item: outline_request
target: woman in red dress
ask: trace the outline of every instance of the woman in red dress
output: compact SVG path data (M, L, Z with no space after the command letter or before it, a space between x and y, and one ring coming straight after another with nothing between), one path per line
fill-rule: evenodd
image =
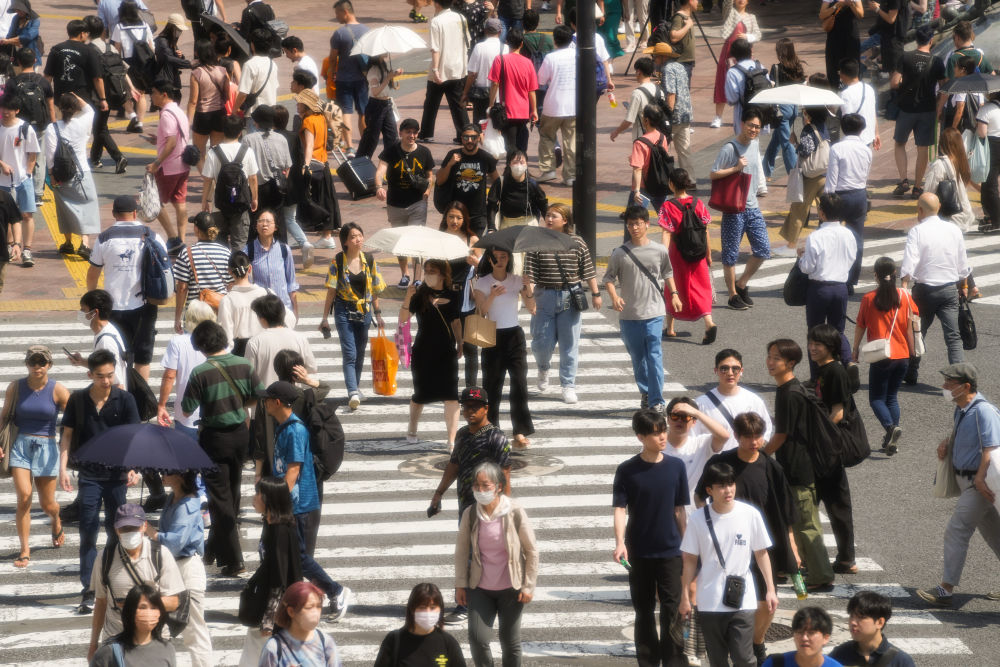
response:
M665 202L660 211L659 223L663 230L662 244L667 246L677 290L683 307L680 311L674 311L671 305L670 295L665 295L667 306L666 328L663 335L665 339L675 337L674 320L693 321L704 318L706 332L701 344L709 345L715 342L718 331L711 314L714 297L711 273L711 249L708 231L711 215L703 202L686 193L695 186L685 169L677 168L670 173L670 183L673 196ZM704 258L694 261L685 261L673 236L678 230L683 219L684 211L688 206L692 207L699 220L705 225L705 245L708 249Z
M727 71L737 62L729 56L730 47L735 40L742 37L753 43L761 40L762 35L755 16L746 11L748 0L734 0L731 4L731 8L720 31L720 35L725 41L719 56L714 88L715 116L711 124L714 129L722 126L722 113L727 103L725 92L725 86Z

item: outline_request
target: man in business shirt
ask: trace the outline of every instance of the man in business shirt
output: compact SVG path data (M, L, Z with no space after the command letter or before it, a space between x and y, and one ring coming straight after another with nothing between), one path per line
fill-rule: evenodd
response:
M841 333L841 359L845 365L851 360L851 347L844 334L848 298L847 281L857 253L856 241L853 233L842 224L840 215L841 197L835 193L823 193L819 199L818 213L821 223L819 229L808 236L804 247L799 248L799 267L809 278L806 307L807 328L824 323L832 325ZM817 369L814 362L810 361L811 377L815 378Z
M902 287L906 290L912 283L912 297L921 314L921 329L925 334L936 316L940 320L948 353L948 362L954 364L965 360L958 324L959 295L966 296L966 280L971 271L961 231L957 226L937 216L941 204L934 193L924 193L918 200L918 224L908 231L900 273ZM911 358L906 377L907 384L916 384L920 358Z
M856 243L856 254L849 275L847 283L848 294L853 294L853 290L859 279L863 250L863 236L868 207L867 196L867 183L873 155L872 150L864 142L862 135L866 121L860 114L848 114L841 119L842 139L831 147L824 189L826 193L837 193L841 199L839 216L854 234Z
M1000 516L994 504L996 489L992 489L985 483L991 457L1000 443L1000 411L977 393L978 373L973 364L957 363L948 366L940 371L944 378L942 390L957 407L953 409L953 436L942 440L937 449L938 460L950 455L955 469L955 479L961 492L954 511L945 529L943 571L942 582L934 588L916 591L919 597L933 606L951 608L953 590L959 583L964 566L970 540L977 530L996 556L1000 559ZM1000 600L1000 592L991 592L986 597L993 600Z
M870 84L860 81L860 66L857 59L845 59L840 62L839 73L842 88L839 93L842 101L841 113L845 115L852 114L860 114L866 122L861 133L861 139L864 144L870 146L875 150L881 150L881 141L879 136L877 116L877 93Z

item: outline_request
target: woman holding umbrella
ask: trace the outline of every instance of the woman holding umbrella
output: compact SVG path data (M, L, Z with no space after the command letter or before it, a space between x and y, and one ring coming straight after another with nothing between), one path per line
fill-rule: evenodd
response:
M52 364L52 354L46 346L36 345L28 348L25 358L28 376L10 383L6 390L0 425L11 419L18 430L18 435L10 450L9 466L14 483L17 499L16 524L20 545L20 553L13 563L16 568L26 568L30 560L29 540L31 523L30 511L33 479L40 506L52 520L52 542L54 547L61 547L65 539L59 515L59 506L55 499L56 478L59 468L59 449L55 438L58 413L64 409L70 395L68 388L47 376Z
M466 257L449 261L452 287L455 292L463 328L465 320L475 309L475 303L472 294L472 283L476 267L479 263L482 251L472 247L480 240L471 229L470 222L471 218L468 208L462 202L454 201L448 206L443 215L439 230L459 237L471 249ZM473 386L478 384L478 352L475 346L463 343L463 352L465 363L465 386Z
M403 73L402 69L390 69L387 53L374 57L367 74L369 89L369 100L365 110L365 127L358 145L357 155L371 157L375 152L380 132L382 136L383 147L388 148L400 141L393 112L394 104L389 91L399 86L394 79Z

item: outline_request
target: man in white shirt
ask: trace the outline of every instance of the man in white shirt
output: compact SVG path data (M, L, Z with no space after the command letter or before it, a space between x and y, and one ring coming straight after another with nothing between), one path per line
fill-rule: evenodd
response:
M257 176L259 168L254 151L248 149L243 151L241 166L249 185L251 201L249 211L229 212L220 210L216 212L221 242L228 242L232 251L241 250L247 245L250 221L249 212L257 210L258 192L258 181ZM224 141L208 150L202 170L202 175L204 180L201 211L208 212L212 210L213 200L211 196L215 180L223 166L216 151L221 151L228 161L235 160L244 144L239 139L242 130L243 120L236 115L225 117L223 124Z
M841 197L834 193L822 193L819 198L818 215L821 223L819 229L808 236L804 247L799 248L798 266L809 278L806 306L807 329L812 329L815 325L825 323L832 325L841 335L841 360L845 365L852 360L850 344L844 335L848 296L847 282L857 254L855 235L840 222ZM811 375L815 378L816 368L810 360Z
M863 253L864 229L868 209L867 184L873 156L872 149L864 143L864 139L860 136L865 126L865 119L858 114L848 114L841 119L842 139L830 148L826 179L824 187L825 193L837 193L841 199L839 216L854 234L857 248L855 258L848 277L848 294L852 294L859 279Z
M918 200L918 224L910 229L907 236L900 273L902 286L905 290L912 284L912 297L921 315L921 329L925 335L935 316L940 320L948 353L949 365L964 361L962 341L958 328L958 314L959 296L966 296L966 280L972 271L961 231L953 223L941 219L937 214L940 208L939 198L934 193L923 193ZM916 384L920 358L911 358L906 377L907 384Z
M115 357L115 374L113 384L122 389L127 389L127 366L123 351L127 349L124 340L116 326L110 320L114 301L108 291L101 289L87 291L80 299L80 306L77 316L78 322L88 327L94 334L94 350L108 350ZM70 363L75 366L87 367L87 358L77 351L68 356Z
M136 370L148 380L153 351L158 306L145 300L142 294L142 245L146 234L166 252L163 239L136 219L136 203L134 197L126 194L115 198L112 209L115 224L99 235L89 258L90 265L86 279L88 290L95 290L100 276L104 272L104 287L113 298L113 308L110 319L121 333Z
M860 81L859 76L860 66L855 58L841 60L839 67L839 74L842 88L839 92L843 105L840 109L842 115L853 114L859 114L864 118L865 124L861 134L861 139L864 144L869 145L875 150L880 150L881 144L878 128L877 103L877 94L870 84Z
M461 102L464 81L468 73L466 56L470 43L467 21L464 16L451 10L452 0L435 0L436 14L430 22L431 67L428 72L428 78L421 122L421 135L417 140L425 143L433 141L436 119L442 96L447 98L457 140L468 121L467 112Z
M244 111L248 122L248 129L252 129L250 117L253 111L260 105L276 105L279 76L278 66L269 55L270 47L270 37L263 29L258 29L251 33L250 40L253 56L244 63L240 79L235 105L237 109L243 108L245 102L251 102Z
M320 73L315 60L305 53L303 41L298 36L288 36L282 40L281 44L284 55L293 63L293 71L300 69L310 72L316 77L317 83L311 88L319 95L319 87L318 82L320 78Z
M509 53L509 48L499 40L499 36L502 29L502 24L498 18L490 18L485 21L485 30L486 38L475 45L469 58L467 68L468 72L460 102L463 107L471 100L473 107L473 122L478 123L487 118L487 114L490 84L488 77L491 66L497 56Z
M33 212L37 209L32 174L40 149L36 133L29 123L17 117L21 106L21 101L18 95L6 95L0 110L0 170L0 188L10 193L16 201L21 214L23 245L21 251L22 266L31 268L34 264L31 249L34 232Z
M769 440L773 432L773 428L766 404L759 395L739 385L743 370L743 360L741 355L736 349L723 349L716 354L714 371L718 378L718 386L695 399L698 409L716 421L728 424L731 435L723 447L723 451L738 448L738 442L735 436L735 417L741 413L752 412L760 416L765 426L764 439ZM699 420L692 429L694 434L709 433Z
M556 179L556 163L555 148L557 133L561 134L563 161L562 171L564 180L572 179L576 177L575 162L576 81L577 52L572 44L573 34L571 29L565 26L556 26L553 31L553 40L556 50L546 55L538 72L538 83L540 87L548 86L543 105L539 126L538 168L540 172L539 183Z
M632 128L632 141L638 140L643 135L641 122L642 112L646 106L652 102L657 94L657 85L651 78L655 68L652 58L644 57L635 61L634 67L636 79L638 86L632 91L625 119L620 124L610 135L611 140L615 141L620 134Z

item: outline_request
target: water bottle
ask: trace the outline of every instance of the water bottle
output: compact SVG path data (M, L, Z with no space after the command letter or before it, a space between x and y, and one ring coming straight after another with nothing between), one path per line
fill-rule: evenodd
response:
M613 92L609 92L608 94L608 98L610 105L612 108L616 108L618 105L615 96Z
M806 586L802 575L801 570L797 570L795 574L793 575L792 580L797 599L802 600L808 597Z

